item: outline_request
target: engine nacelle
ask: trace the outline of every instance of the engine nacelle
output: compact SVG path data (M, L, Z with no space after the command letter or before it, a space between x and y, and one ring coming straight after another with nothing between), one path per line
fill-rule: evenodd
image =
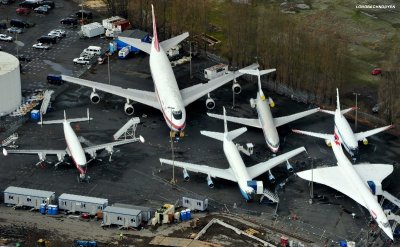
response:
M332 147L332 144L330 140L325 140L325 142L328 147Z
M132 115L134 112L134 108L131 104L127 103L125 103L124 110L127 115Z
M289 162L290 161L287 161L286 166L287 170L289 173L293 173L294 170L293 167Z
M366 145L368 145L368 139L366 138L363 139L363 144Z
M271 97L269 97L269 104L271 108L275 107L275 104Z
M97 93L93 91L90 95L90 99L92 103L97 104L100 102L100 97Z
M276 180L275 177L269 169L268 174L268 178L271 183L275 183Z
M185 181L189 181L190 179L190 177L186 169L183 169L183 177Z
M215 108L215 101L211 98L209 97L208 99L207 97L206 104L207 109L211 110Z
M232 91L236 94L240 94L241 92L241 88L240 84L236 83L235 82L232 86Z
M214 184L210 176L208 174L207 179L207 183L210 188L214 188Z

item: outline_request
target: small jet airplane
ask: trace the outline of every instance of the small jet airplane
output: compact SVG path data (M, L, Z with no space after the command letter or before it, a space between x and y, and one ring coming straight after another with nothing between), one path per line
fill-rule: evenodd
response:
M287 163L287 171L292 172L293 168L287 160L307 150L303 147L298 148L291 151L275 157L269 160L250 167L246 167L241 157L237 145L231 141L247 131L246 126L232 131L228 131L227 124L227 119L224 119L224 133L205 131L201 131L201 134L221 141L223 142L223 150L230 167L226 169L222 169L201 165L193 164L185 162L175 161L164 159L160 159L161 165L163 163L183 168L183 172L184 180L188 181L190 178L187 171L199 172L207 175L207 183L210 188L215 187L211 177L215 178L215 177L237 182L239 186L242 195L246 201L254 199L255 191L263 191L262 186L262 181L253 181L253 179L268 171L269 171L269 180L275 180L270 170L276 166L286 161ZM224 109L224 117L226 114L225 107Z
M234 82L232 88L233 92L240 93L241 89L240 85L236 82L236 78L243 74L239 72L231 72L217 78L211 80L206 83L197 84L181 90L180 91L169 60L165 52L175 46L190 35L187 32L159 43L153 4L152 6L153 26L153 38L151 44L143 42L139 39L120 37L120 40L149 54L150 55L149 64L155 88L155 92L144 91L129 88L125 89L120 87L62 75L62 80L77 84L93 88L93 91L90 96L91 102L97 104L100 100L100 96L95 92L98 90L106 92L126 98L126 102L124 108L126 114L131 115L135 112L130 100L135 101L150 106L159 110L163 113L163 116L173 135L179 131L180 136L184 136L184 129L186 125L186 114L185 107L196 100L208 94L205 106L209 109L215 108L215 101L210 97L209 93L214 90L233 80ZM253 69L258 67L257 63L246 67L246 69Z
M312 169L296 173L298 176L306 180L323 184L337 190L351 198L368 210L370 214L384 232L393 240L393 236L391 227L385 214L377 200L376 196L372 191L372 187L380 188L383 179L384 179L393 172L393 166L384 164L364 164L352 165L344 153L338 135L335 135L335 139L332 138L332 148L337 161L338 166ZM376 186L369 186L372 182Z
M311 136L324 139L327 145L330 146L332 145L331 141L334 135L338 135L339 140L343 145L346 150L351 156L354 161L358 158L359 152L358 141L363 141L364 145L367 145L368 143L367 137L371 136L394 127L394 125L390 125L383 127L378 128L363 132L355 133L352 130L349 124L343 114L347 113L355 109L355 107L341 110L340 106L339 93L338 89L336 89L337 93L337 107L336 111L320 110L321 111L330 114L334 115L334 134L327 134L311 132L298 130L294 129L293 132L297 133Z
M110 154L109 161L111 161L111 158L114 151L113 148L117 146L139 141L143 143L145 138L141 137L116 141L109 143L92 146L83 148L76 134L73 130L70 124L72 122L88 121L93 119L89 117L89 112L87 118L79 118L71 119L67 120L66 115L64 110L64 120L57 120L43 121L42 117L41 120L38 124L55 124L62 123L63 125L64 134L67 145L67 148L64 150L7 150L3 147L3 155L6 156L11 153L14 154L37 154L40 161L36 165L36 166L40 164L45 161L47 155L57 155L58 161L55 165L57 168L59 164L64 162L64 158L68 155L72 158L79 173L78 180L79 182L84 181L89 181L90 177L87 174L87 164L96 158L97 154L95 153L100 150L104 149ZM86 158L85 153L89 154L91 158L88 162Z
M274 103L270 96L267 103L266 98L262 90L260 76L276 71L276 69L261 70L254 70L242 69L238 71L244 74L254 75L258 76L258 91L256 99L250 99L250 103L251 107L256 109L258 115L257 119L242 118L236 117L227 116L226 119L229 121L253 127L262 129L267 146L275 153L278 152L280 144L279 137L277 129L280 126L312 114L318 112L319 108L317 108L287 116L275 118L272 115L270 107L274 107ZM225 118L222 115L206 113L211 117L219 119Z

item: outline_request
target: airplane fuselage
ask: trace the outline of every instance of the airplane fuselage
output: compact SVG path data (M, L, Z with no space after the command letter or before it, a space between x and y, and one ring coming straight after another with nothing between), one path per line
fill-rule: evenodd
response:
M271 150L271 151L275 153L278 151L280 143L279 136L276 128L274 122L270 107L268 101L264 99L264 100L260 98L260 93L257 93L257 97L255 101L256 103L256 110L257 112L260 125L263 131L264 137L268 146Z
M337 160L338 165L341 169L342 174L348 181L363 199L365 206L369 211L371 215L381 228L390 236L392 236L392 231L389 223L386 216L376 198L371 192L369 185L361 179L357 172L354 168L351 162L348 160L339 144L333 143L332 147Z
M253 199L255 192L253 188L247 185L247 181L252 180L248 172L239 152L235 144L230 140L225 138L223 144L223 151L234 174L233 174L236 178L241 192L246 201Z
M68 149L77 169L79 170L80 174L84 174L86 173L85 169L87 162L84 150L83 149L76 134L71 127L69 122L65 121L64 120L63 125L64 134Z
M166 54L161 45L159 45L157 49L154 44L154 38L151 45L150 60L150 68L152 77L154 82L155 90L159 104L165 120L167 124L173 131L177 131L179 132L184 130L186 123L186 113L182 98L178 87L177 82L168 58Z
M338 136L340 141L343 145L347 152L353 157L357 157L358 155L358 142L355 137L354 133L346 119L339 110L336 110L334 118L335 128L335 132Z

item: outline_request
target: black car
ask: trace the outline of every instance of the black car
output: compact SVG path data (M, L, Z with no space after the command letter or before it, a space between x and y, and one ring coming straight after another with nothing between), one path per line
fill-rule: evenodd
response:
M46 36L42 36L38 39L37 40L39 43L50 44L50 43L55 44L57 43L57 37Z
M76 18L66 17L68 18L61 19L60 22L61 24L68 25L76 25L78 24L78 20Z
M40 6L46 5L50 6L53 10L55 7L55 3L52 1L42 1L38 3Z
M84 10L80 10L75 13L77 18L82 19L91 19L93 18L92 13L91 11Z
M10 25L13 27L24 28L33 27L35 24L34 23L30 23L26 21L24 21L17 19L13 19L10 21Z
M23 54L19 54L17 58L20 60L18 61L23 61L30 62L31 60L31 58Z
M36 8L40 6L39 3L40 2L35 2L25 1L21 3L20 2L19 7L29 8L32 9Z
M0 29L7 29L7 24L5 23L0 23Z

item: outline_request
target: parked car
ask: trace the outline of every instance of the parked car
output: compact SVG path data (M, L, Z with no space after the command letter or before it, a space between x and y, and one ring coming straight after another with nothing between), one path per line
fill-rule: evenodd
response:
M16 1L14 0L1 0L1 4L6 4L4 5L10 4Z
M40 43L44 43L49 44L49 43L56 44L57 42L57 37L46 36L42 36L38 39L36 40Z
M47 77L47 82L50 84L61 85L63 83L62 76L58 74L48 74Z
M27 28L35 26L35 24L33 23L29 23L31 22L24 21L17 19L11 19L10 21L10 25L16 27L23 28Z
M23 32L21 28L13 27L11 27L7 29L7 32L10 33L14 33L21 34Z
M34 12L42 14L46 14L50 11L49 10L48 8L43 6L40 6L36 8L35 7Z
M65 37L66 35L65 31L64 31L60 29L55 29L57 30L53 30L48 33L48 36L54 37L61 38Z
M47 50L50 49L50 46L46 44L41 43L37 43L32 46L32 47L36 49L43 49Z
M27 1L23 1L25 2L21 2L19 5L19 7L29 8L32 9L36 8L40 6L39 2Z
M84 19L92 19L93 17L92 12L90 11L84 10L80 10L75 13L75 14L77 18Z
M55 32L59 33L63 36L65 37L66 35L66 31L61 29L55 29L50 32Z
M76 18L66 17L68 18L61 19L60 22L61 24L68 25L76 25L78 24L78 20Z
M31 9L23 7L18 8L16 9L16 13L22 15L26 15L30 13L31 11Z
M14 39L10 36L4 34L0 34L0 39L1 41L5 41L12 42L13 40Z
M371 75L377 75L382 74L382 69L380 68L376 68L371 71Z
M18 61L23 61L30 62L31 60L31 58L30 57L23 54L20 54L16 57L20 60Z
M90 62L90 60L88 58L84 57L81 57L73 59L74 64L89 64Z
M0 23L0 29L7 29L7 24L5 23Z
M47 5L51 7L51 9L54 9L55 7L55 3L52 1L40 1L39 4L40 5L42 6Z

